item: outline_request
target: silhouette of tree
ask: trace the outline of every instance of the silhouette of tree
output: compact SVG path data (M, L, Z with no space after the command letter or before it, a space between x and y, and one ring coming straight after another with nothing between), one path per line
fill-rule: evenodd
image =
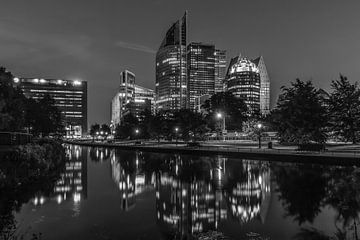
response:
M285 167L277 165L273 169L273 173L278 187L276 189L279 194L279 198L282 202L287 216L293 216L298 223L301 224L307 221L312 222L316 216L320 213L320 209L323 205L326 197L327 179L324 175L324 170L320 166L299 164L295 167Z
M327 122L326 109L322 101L319 91L315 89L311 81L304 82L298 79L292 83L290 88L284 87L281 88L282 92L279 97L276 108L272 113L272 120L273 126L278 133L281 142L284 142L300 144L308 143L312 141L323 143L327 140L326 130Z
M332 81L331 86L333 91L330 95L328 103L329 105L330 129L334 132L335 135L346 141L351 141L355 144L360 134L360 89L357 82L353 84L350 83L348 79L345 76L341 75L339 80Z
M215 129L216 125L220 121L215 117L216 113L220 112L225 115L226 125L227 130L241 130L243 121L247 120L247 114L248 110L247 106L243 100L234 96L232 93L228 92L215 93L209 100L207 100L202 107L203 107L207 113L207 117L208 123L210 128Z

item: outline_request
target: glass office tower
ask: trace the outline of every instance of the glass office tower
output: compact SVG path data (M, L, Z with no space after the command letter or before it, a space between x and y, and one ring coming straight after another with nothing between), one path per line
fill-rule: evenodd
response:
M179 20L174 23L166 33L166 35L161 44L156 54L156 81L155 85L156 101L156 106L157 110L174 110L184 108L186 107L186 56L187 34L187 12L185 12L184 16Z
M26 97L36 99L41 99L47 94L55 100L55 105L61 111L65 126L67 137L79 137L87 132L87 82L85 81L56 79L30 78L14 78L14 85L20 87Z
M225 84L224 82L226 74L226 67L227 63L226 58L226 50L220 50L216 49L215 52L215 93L221 92L225 91Z
M191 109L195 109L195 100L200 97L204 95L213 95L215 92L215 46L207 44L199 43L190 43L187 47L187 64L188 62L187 70L188 74L187 79L187 88L188 92L187 97L187 108Z
M250 60L244 57L239 56L232 59L227 72L226 79L227 90L232 93L236 96L244 100L247 105L249 109L250 114L257 113L260 111L260 76L258 67Z
M255 63L255 64L259 70L260 78L260 112L264 115L266 115L270 113L270 80L264 60L263 56L261 56L251 61Z

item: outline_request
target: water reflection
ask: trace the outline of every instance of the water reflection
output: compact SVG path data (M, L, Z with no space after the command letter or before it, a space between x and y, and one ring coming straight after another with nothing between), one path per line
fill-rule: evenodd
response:
M242 224L255 220L264 221L269 205L270 193L270 166L265 162L243 160L235 162L227 162L226 158L218 157L214 158L156 154L155 158L153 154L137 152L117 152L113 151L111 158L112 177L121 193L121 208L128 211L135 207L136 196L146 190L155 188L156 204L156 217L158 225L166 236L181 238L189 238L198 233L218 229L220 222L232 218Z
M75 205L79 203L82 199L87 199L87 158L86 149L79 147L81 146L68 145L65 150L67 156L67 160L65 164L65 170L61 173L59 178L56 182L52 192L48 193L41 192L37 193L35 197L31 201L33 205L37 206L41 206L47 202L55 202L59 204L63 203L65 201L73 201Z
M65 146L68 157L65 168L58 179L45 187L31 189L22 202L16 193L10 203L25 203L32 197L30 204L32 210L49 203L47 211L39 212L51 215L60 209L55 206L61 204L62 209L71 209L70 214L80 215L80 209L84 214L72 221L83 221L82 227L88 226L89 221L96 222L100 213L101 221L107 221L106 226L120 222L128 231L129 236L140 229L130 230L133 224L146 218L148 225L140 233L145 236L149 228L164 239L191 239L200 233L211 232L221 232L234 239L254 239L255 232L276 239L358 239L360 203L360 170L355 167L345 167L287 163L272 163L261 161L238 159L231 159L218 156L211 157L112 150L104 148L84 148L77 146ZM5 204L11 195L0 195L1 204ZM104 232L119 232L118 226ZM58 224L65 221L60 215ZM70 233L75 230L64 227ZM91 193L88 200L88 188ZM91 179L88 186L87 178ZM18 192L25 193L21 188Z

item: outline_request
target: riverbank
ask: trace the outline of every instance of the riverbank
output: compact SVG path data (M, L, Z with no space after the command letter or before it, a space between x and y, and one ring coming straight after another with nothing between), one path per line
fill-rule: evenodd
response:
M192 154L201 155L220 155L225 156L270 161L286 162L313 163L335 165L354 166L352 165L360 166L360 152L356 151L338 151L312 152L300 152L291 147L277 148L270 149L264 148L260 149L249 144L221 144L205 142L200 147L190 147L183 143L162 143L148 142L136 145L134 142L118 143L95 142L89 141L65 141L66 143L85 146L96 147L106 147L119 149L151 152L166 153Z

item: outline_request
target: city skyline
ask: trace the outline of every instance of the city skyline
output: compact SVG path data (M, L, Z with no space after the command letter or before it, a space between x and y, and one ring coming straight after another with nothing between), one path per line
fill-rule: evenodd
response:
M258 1L247 3L231 2L227 4L206 1L205 12L203 8L205 2L170 2L161 1L140 3L142 7L138 9L138 2L114 2L108 5L102 4L98 1L64 1L55 4L51 1L38 1L31 5L18 2L4 2L1 12L0 50L4 53L0 58L0 62L17 76L33 76L40 75L46 78L79 79L89 82L89 123L98 122L109 122L108 104L118 82L119 72L126 68L137 73L140 85L154 89L155 76L154 71L154 56L159 43L166 30L187 9L189 13L189 41L205 41L216 45L220 48L228 51L228 58L236 55L240 52L247 56L264 56L269 74L272 80L271 91L271 106L274 106L281 85L286 85L298 77L304 80L312 79L317 86L328 90L328 83L337 77L340 72L349 77L354 82L360 74L356 66L358 60L357 45L360 35L356 32L357 14L360 4L354 1L346 5L335 1L299 2L288 3L284 1L273 3ZM128 18L135 10L139 10L141 18L132 18L130 25ZM99 15L93 25L88 22L94 18L94 13Z

